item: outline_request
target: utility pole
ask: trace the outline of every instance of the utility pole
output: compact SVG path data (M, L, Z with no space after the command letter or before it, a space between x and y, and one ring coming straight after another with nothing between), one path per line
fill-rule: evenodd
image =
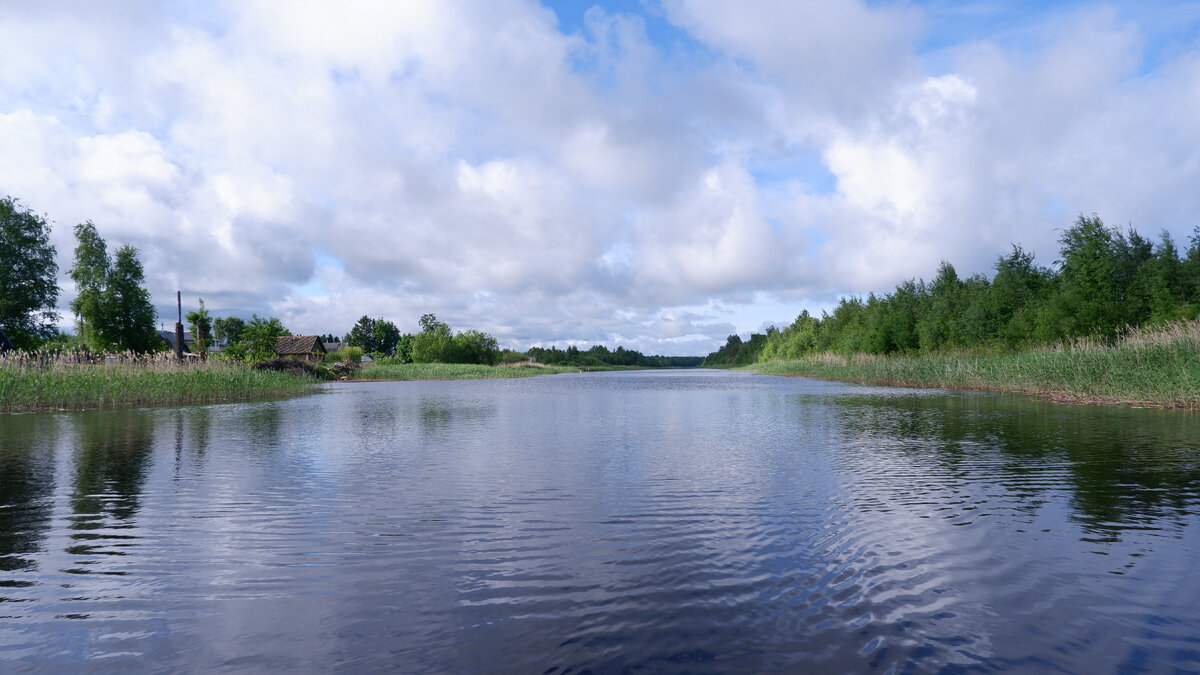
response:
M181 291L177 290L177 308L178 312L177 321L175 325L175 350L177 359L183 360L183 347L184 335L182 319Z

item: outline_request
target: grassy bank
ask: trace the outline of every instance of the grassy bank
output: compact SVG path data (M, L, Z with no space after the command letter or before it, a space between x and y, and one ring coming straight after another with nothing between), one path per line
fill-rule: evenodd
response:
M1009 353L895 357L857 355L848 358L831 354L816 354L797 360L760 362L748 368L762 373L900 386L1002 391L1040 395L1066 402L1200 409L1200 321L1189 321L1155 329L1126 331L1114 344L1088 338L1048 348Z
M526 377L537 375L580 372L580 368L526 364L495 366L469 364L409 363L407 364L378 364L368 365L355 372L351 379L356 381L369 380L448 380L471 379L492 379Z
M248 366L217 361L181 363L168 356L137 358L125 357L111 363L79 363L67 358L37 359L24 355L8 355L0 359L0 412L98 409L137 406L214 402L276 398L311 392L317 380L285 373L256 370Z

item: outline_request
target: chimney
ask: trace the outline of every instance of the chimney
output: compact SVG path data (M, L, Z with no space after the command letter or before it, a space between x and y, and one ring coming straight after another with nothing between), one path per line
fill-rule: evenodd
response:
M184 333L183 330L182 318L181 291L177 291L177 302L178 316L175 328L175 350L177 359L182 360L183 356Z

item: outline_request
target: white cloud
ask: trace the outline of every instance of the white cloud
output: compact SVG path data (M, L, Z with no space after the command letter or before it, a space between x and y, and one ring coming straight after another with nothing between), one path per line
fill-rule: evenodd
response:
M699 0L667 0L664 4L669 17L701 39L735 58L748 60L754 72L777 88L797 114L857 120L870 117L875 106L887 103L893 89L918 68L912 45L920 31L919 13L910 9L885 7L872 9L860 1L826 2L819 0L801 0L783 3L760 0L734 3L706 2Z
M1044 264L1054 259L1056 231L1082 210L1154 235L1161 226L1185 240L1200 204L1200 56L1194 41L1144 57L1164 23L1117 9L1052 14L1022 26L1023 40L989 41L989 35L939 36L938 72L932 72L918 53L928 27L920 5L882 6L860 2L714 3L666 0L663 15L679 35L660 40L645 17L593 8L578 33L562 34L552 11L526 0L494 2L228 3L209 5L122 3L119 7L15 2L0 17L0 191L51 217L69 303L70 226L90 218L110 241L139 246L153 295L167 316L177 287L218 314L277 314L295 331L343 333L360 315L385 316L412 330L420 313L434 311L457 327L486 329L514 345L604 341L671 353L708 351L735 329L744 333L849 292L886 291L905 277L932 274L939 259L948 258L964 273L982 271L1014 241L1027 244ZM812 157L826 175L773 176L759 167Z
M727 163L706 171L690 189L679 194L676 201L659 209L649 209L635 220L634 248L637 252L639 287L678 304L692 304L710 295L773 284L780 274L783 259L777 236L759 212L757 186L747 172L737 165Z

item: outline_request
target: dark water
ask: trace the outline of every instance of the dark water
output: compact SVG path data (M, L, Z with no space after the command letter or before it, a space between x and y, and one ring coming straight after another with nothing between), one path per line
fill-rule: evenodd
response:
M1196 672L1200 664L1200 420L1189 413L1061 406L1010 396L889 390L709 370L551 376L525 381L337 384L321 395L279 402L96 413L0 416L0 670L7 672L648 672Z

